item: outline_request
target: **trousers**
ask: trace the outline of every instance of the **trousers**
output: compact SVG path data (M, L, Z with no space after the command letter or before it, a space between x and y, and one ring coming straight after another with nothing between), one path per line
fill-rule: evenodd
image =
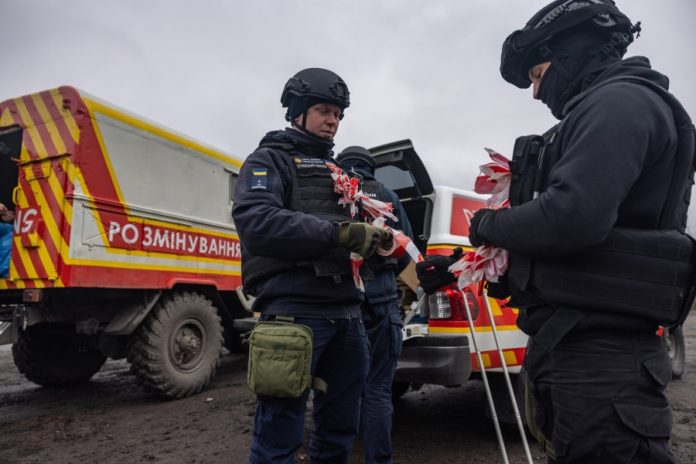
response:
M392 385L395 371L402 344L402 323L396 300L391 300L387 302L371 305L374 316L367 315L365 321L370 347L370 368L363 396L361 426L365 460L365 464L387 464L392 462L392 441L391 437L393 409L392 396ZM370 319L375 316L375 320Z
M294 323L310 326L313 333L313 350L311 374L324 380L328 385L326 393L314 390L313 409L313 422L309 450L310 463L347 464L354 439L358 434L361 397L369 366L368 340L362 320L358 317L349 319L333 319L295 318ZM294 455L303 443L306 407L310 392L309 388L300 398L279 398L259 395L254 423L253 437L248 462L252 464L287 464L295 462Z
M663 392L671 377L671 363L660 338L654 334L612 333L575 334L571 332L548 352L532 339L525 358L525 368L531 380L534 403L533 415L534 421L545 437L551 442L554 456L550 456L549 463L674 463L667 449L672 423L671 408Z

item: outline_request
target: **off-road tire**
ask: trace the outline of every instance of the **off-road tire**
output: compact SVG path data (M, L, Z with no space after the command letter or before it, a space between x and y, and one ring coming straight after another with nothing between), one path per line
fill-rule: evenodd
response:
M215 373L219 362L223 340L223 331L216 307L205 297L197 293L183 292L163 297L151 311L132 336L127 359L131 365L131 370L145 386L156 393L165 397L174 399L186 397L199 392L208 385Z
M46 324L38 324L20 332L18 341L12 347L14 362L18 369L28 380L46 387L59 387L87 382L101 367L106 362L106 357L98 350L88 345L85 336L76 334L74 328L68 325Z
M663 337L663 342L671 361L672 379L681 379L685 372L685 342L683 332L683 326L679 325L665 330Z

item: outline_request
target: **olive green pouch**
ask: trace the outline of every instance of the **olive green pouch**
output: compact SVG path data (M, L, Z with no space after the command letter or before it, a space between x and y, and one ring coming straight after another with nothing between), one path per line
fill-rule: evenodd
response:
M258 395L293 398L300 397L312 384L312 378L310 374L312 359L312 330L306 326L283 321L293 319L277 317L275 321L263 321L256 324L249 337L249 352L247 378L248 385L251 391Z

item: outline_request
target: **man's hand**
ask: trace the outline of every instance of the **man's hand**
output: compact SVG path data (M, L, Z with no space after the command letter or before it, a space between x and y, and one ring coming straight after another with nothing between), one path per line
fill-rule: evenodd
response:
M453 250L453 254L449 256L445 256L435 255L426 257L424 261L416 264L416 272L421 286L427 294L431 294L440 288L446 285L456 281L456 277L452 273L448 271L449 266L461 258L463 251L461 247L458 247Z
M0 220L3 222L9 222L13 221L14 217L14 212L9 210L8 209L4 204L0 203Z
M469 232L469 240L472 246L477 247L481 246L485 244L489 243L480 233L479 229L481 224L485 219L487 215L494 213L495 210L485 208L479 210L475 212L470 221Z
M339 246L360 255L364 258L371 256L382 242L390 240L390 235L385 229L376 227L366 223L358 223L342 222L339 226Z

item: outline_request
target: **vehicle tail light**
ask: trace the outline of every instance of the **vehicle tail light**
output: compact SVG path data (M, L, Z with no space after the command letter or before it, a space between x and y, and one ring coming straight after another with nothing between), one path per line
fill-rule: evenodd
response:
M456 284L452 284L431 295L428 297L429 315L429 319L446 320L467 320L465 308L462 293L456 286ZM468 287L463 292L467 299L472 315L472 319L476 319L479 314L480 306L476 297Z
M438 291L428 296L429 316L430 319L447 319L451 318L452 311L451 310L451 305L449 296L446 291Z

